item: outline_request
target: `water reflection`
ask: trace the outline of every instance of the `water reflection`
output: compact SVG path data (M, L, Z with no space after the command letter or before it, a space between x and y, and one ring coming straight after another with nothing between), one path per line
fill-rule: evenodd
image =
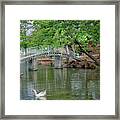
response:
M23 73L23 77L22 77L20 82L21 84L21 88L20 95L21 100L34 100L36 99L33 94L31 89L40 90L46 89L47 91L47 96L42 98L41 96L40 100L46 100L44 99L51 100L93 100L100 99L100 73L99 69L92 70L90 69L77 69L71 68L55 69L50 66L46 66L40 65L37 67L39 68L38 71L29 71L29 65L26 61L26 63L21 63L21 72Z

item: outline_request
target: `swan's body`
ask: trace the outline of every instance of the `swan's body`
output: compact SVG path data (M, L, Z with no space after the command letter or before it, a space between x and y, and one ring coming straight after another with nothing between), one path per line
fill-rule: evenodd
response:
M37 98L46 96L46 90L36 93L38 92L34 89L32 90L34 93L35 97L37 97Z

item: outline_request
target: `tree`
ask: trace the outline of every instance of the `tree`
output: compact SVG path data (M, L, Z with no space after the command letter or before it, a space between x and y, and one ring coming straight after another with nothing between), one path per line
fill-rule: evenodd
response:
M30 35L28 35L28 32L31 27L32 23L31 24L31 20L20 20L20 39L21 43L20 41L20 47L25 49L25 53L27 53L27 51L26 51L29 46L30 48L30 41L29 43Z
M92 41L94 44L95 47L100 41L100 21L98 20L33 20L32 23L34 30L31 37L29 42L30 46L34 46L38 47L42 46L45 47L49 45L50 45L57 48L67 46L69 49L70 51L72 45L76 45L80 48L75 50L77 51L75 52L83 52L93 60L94 60L96 65L100 65L99 64L96 59L89 55L88 50L88 45L89 41Z

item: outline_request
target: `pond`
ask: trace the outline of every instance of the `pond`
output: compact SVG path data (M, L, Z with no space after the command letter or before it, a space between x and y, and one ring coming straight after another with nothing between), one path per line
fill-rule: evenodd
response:
M23 62L20 66L21 68L20 72L24 74L23 75L20 79L20 99L23 100L36 100L36 99L33 93L32 89L39 90L46 90L46 95L47 96L40 99L53 100L99 100L100 98L100 70L99 68L95 69L87 69L71 68L55 69L54 67L50 66L42 65L38 65L38 70L36 71L29 71L29 65L27 62Z

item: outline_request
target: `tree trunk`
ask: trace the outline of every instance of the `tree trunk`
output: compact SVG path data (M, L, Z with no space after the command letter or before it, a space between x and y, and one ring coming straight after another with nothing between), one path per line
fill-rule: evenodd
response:
M27 54L27 48L25 48L25 57Z
M65 49L67 56L68 54L67 63L70 61L70 57L71 58L80 62L82 61L76 58L71 54L72 52L71 51L75 52L71 49L73 48L69 45L67 45L66 44Z
M75 43L79 45L80 50L93 60L97 66L100 66L100 64L95 57L94 57L85 51L82 47L79 42L75 40Z

